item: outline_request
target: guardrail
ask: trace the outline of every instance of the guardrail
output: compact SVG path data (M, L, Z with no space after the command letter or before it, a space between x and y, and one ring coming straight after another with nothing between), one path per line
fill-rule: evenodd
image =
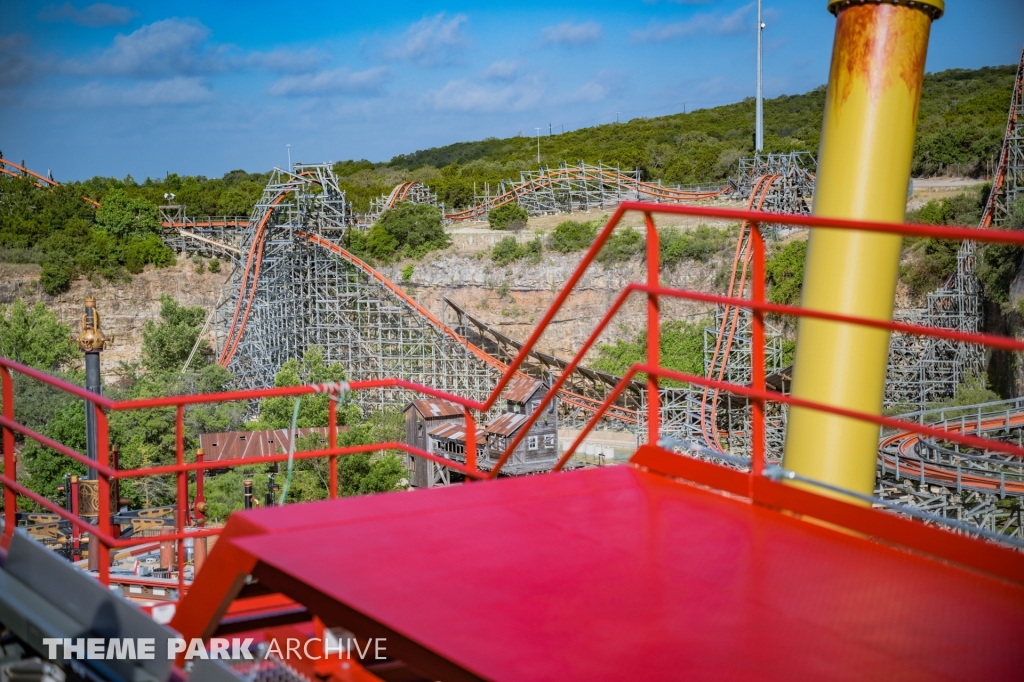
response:
M734 494L747 496L755 503L793 511L1024 582L1024 563L1017 552L915 521L779 483L800 478L775 467L765 469L765 406L769 401L818 410L968 446L1024 458L1024 447L964 433L952 432L921 423L858 412L765 390L765 314L807 317L978 344L1010 351L1024 351L1024 342L1009 338L846 316L767 302L765 295L765 244L758 225L787 225L897 233L901 235L1024 245L1024 233L984 229L879 223L714 208L626 202L617 209L485 401L472 400L396 378L115 402L1 357L0 377L2 381L4 470L4 545L14 532L18 496L24 496L90 534L90 551L98 551L100 581L109 583L109 549L153 541L149 538L119 539L111 535L110 490L112 480L174 474L177 484L175 532L160 539L177 541L179 596L185 592L183 539L218 534L216 527L186 533L189 472L285 461L288 455L210 462L186 462L184 411L190 405L395 387L450 401L462 407L467 423L466 461L464 465L399 442L343 447L337 445L337 401L330 400L327 448L293 454L295 459L329 459L329 498L337 497L337 457L392 448L439 463L474 480L493 479L628 298L637 293L646 299L647 358L628 370L554 468L562 468L623 390L641 373L645 375L647 443L672 447L661 435L659 380L672 379L747 398L752 406L752 456L749 461L705 448L696 449L733 465L728 468L679 453L651 458L649 449L639 465L666 468L671 475ZM490 471L484 472L476 464L475 413L485 413L493 406L588 269L622 217L629 212L641 212L645 218L647 282L627 285ZM675 214L742 222L752 242L751 297L724 296L660 286L660 256L654 214ZM752 318L752 384L741 385L663 368L660 363L661 298L671 298L750 309ZM15 433L35 441L97 471L99 494L98 522L96 527L15 481ZM91 402L96 416L98 441L95 461L16 422L12 373L18 373ZM176 411L176 462L171 465L116 471L110 468L107 412L170 408ZM928 523L945 523L959 532L971 532L960 524L932 516ZM977 535L999 539L979 528ZM808 483L834 494L827 485Z

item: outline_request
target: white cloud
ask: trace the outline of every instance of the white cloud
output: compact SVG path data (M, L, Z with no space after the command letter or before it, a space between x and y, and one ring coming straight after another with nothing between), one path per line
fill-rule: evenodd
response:
M544 28L541 33L541 43L551 45L557 45L578 46L593 43L599 40L602 35L601 26L594 21L577 24L567 22Z
M593 103L605 100L610 96L621 93L628 82L628 75L618 71L605 70L598 73L591 79L574 89L556 98L556 102L560 104L587 103Z
M120 34L115 37L113 45L93 60L65 62L65 69L71 73L90 76L101 75L141 77L158 77L180 75L193 75L221 71L227 68L226 48L206 45L210 30L197 21L171 18L144 26L127 35Z
M272 71L286 73L299 73L311 71L321 67L330 60L330 56L324 52L315 48L311 48L304 50L295 50L287 48L279 48L265 53L257 52L251 53L246 60L249 64L265 68Z
M353 72L343 67L311 74L304 74L283 77L270 86L267 93L277 96L325 96L362 93L369 94L379 92L382 86L390 77L389 68L381 66L358 72Z
M462 30L468 18L463 14L459 14L447 20L443 12L435 16L425 18L411 25L400 37L384 47L382 54L386 60L407 60L421 66L439 66L455 63L461 51L468 42Z
M28 47L29 41L26 36L16 34L7 36L0 36L0 87L6 87L24 83L29 81L35 69L35 64L29 56Z
M750 15L754 7L754 3L749 3L724 16L713 14L699 14L686 21L661 25L652 22L647 29L634 32L632 37L635 42L664 42L699 35L735 35L756 30L756 19Z
M129 87L121 87L95 82L91 82L71 90L60 98L72 106L89 108L165 106L203 103L213 99L213 95L207 86L198 78L175 77L169 79L139 83Z
M520 72L522 66L522 62L518 60L500 60L492 63L482 74L484 79L498 81L504 81L513 80Z
M104 3L97 3L80 8L76 8L71 2L65 2L62 6L51 5L44 7L39 13L40 21L57 22L69 21L79 25L91 27L117 26L124 25L130 22L132 18L138 16L138 12L128 7L111 5Z
M430 91L423 99L423 103L427 108L437 111L488 113L508 111L521 111L535 107L540 101L544 93L544 88L539 79L531 76L519 78L515 82L502 86L487 85L465 80L451 80L438 90Z

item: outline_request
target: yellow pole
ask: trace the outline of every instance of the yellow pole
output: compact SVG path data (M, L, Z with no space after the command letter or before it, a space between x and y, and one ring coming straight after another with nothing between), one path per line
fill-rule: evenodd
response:
M813 213L818 216L899 222L904 219L918 108L931 22L943 14L943 0L841 2L832 0L828 9L838 16L824 112ZM807 308L884 320L892 319L901 239L896 235L815 228L809 238L802 303ZM874 414L881 413L889 340L888 331L802 318L799 325L792 393L796 397ZM864 494L872 494L875 478L879 430L876 425L811 410L793 408L789 414L783 466L803 476Z

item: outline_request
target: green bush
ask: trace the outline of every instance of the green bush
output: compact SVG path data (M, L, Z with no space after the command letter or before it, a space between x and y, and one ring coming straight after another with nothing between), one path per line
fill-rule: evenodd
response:
M685 260L705 262L712 256L723 249L729 241L729 230L718 229L702 224L689 233L674 227L669 227L659 232L660 255L662 266L670 266Z
M401 277L403 282L408 282L411 280L414 270L414 264L409 264L403 268L401 272Z
M606 265L610 265L628 260L644 252L645 242L643 234L631 227L626 228L614 231L607 240L597 256L597 260Z
M488 213L488 222L491 229L498 230L519 230L526 226L529 216L526 210L513 201L491 209Z
M661 367L699 376L704 372L704 353L703 330L713 322L709 320L702 320L695 322L675 320L662 323L660 339ZM588 365L594 369L622 377L633 364L647 364L647 333L644 329L631 341L621 339L611 344L599 344L597 357ZM663 379L662 386L678 386L682 383ZM634 378L639 381L645 380L645 375L641 374Z
M800 303L807 249L807 241L801 240L791 242L768 258L765 265L768 300L776 304L796 305Z
M959 242L926 238L911 238L904 239L902 262L900 269L900 277L913 294L921 295L940 287L956 269Z
M564 221L558 224L553 231L549 239L549 247L556 252L566 253L588 249L593 243L604 221L604 219L584 222L570 220Z
M501 240L494 246L491 257L493 261L503 266L520 259L527 259L533 263L539 262L542 255L542 244L539 237L525 244L521 244L512 236L507 236Z
M417 259L434 250L446 248L451 242L451 238L444 230L442 214L438 207L426 204L419 204L403 201L386 211L367 233L351 229L346 236L346 244L353 253L388 263L402 257Z
M218 258L214 258L208 263L208 268L211 273L219 273L221 268L221 263Z

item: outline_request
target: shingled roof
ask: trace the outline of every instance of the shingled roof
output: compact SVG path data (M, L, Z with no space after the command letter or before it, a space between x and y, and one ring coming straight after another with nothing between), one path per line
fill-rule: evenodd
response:
M406 412L410 407L415 407L426 419L463 416L463 411L461 407L449 401L435 398L433 399L422 399L414 400L405 408Z
M528 416L524 414L508 412L502 415L487 425L485 429L486 433L495 434L503 436L507 436L514 432L527 420Z
M457 423L445 423L427 432L431 437L440 439L440 438L465 442L466 438L466 425ZM478 428L476 432L477 444L481 444L486 434L483 429Z
M526 403L530 398L542 385L542 381L526 376L518 376L512 380L502 394L502 398L506 400L519 403Z

